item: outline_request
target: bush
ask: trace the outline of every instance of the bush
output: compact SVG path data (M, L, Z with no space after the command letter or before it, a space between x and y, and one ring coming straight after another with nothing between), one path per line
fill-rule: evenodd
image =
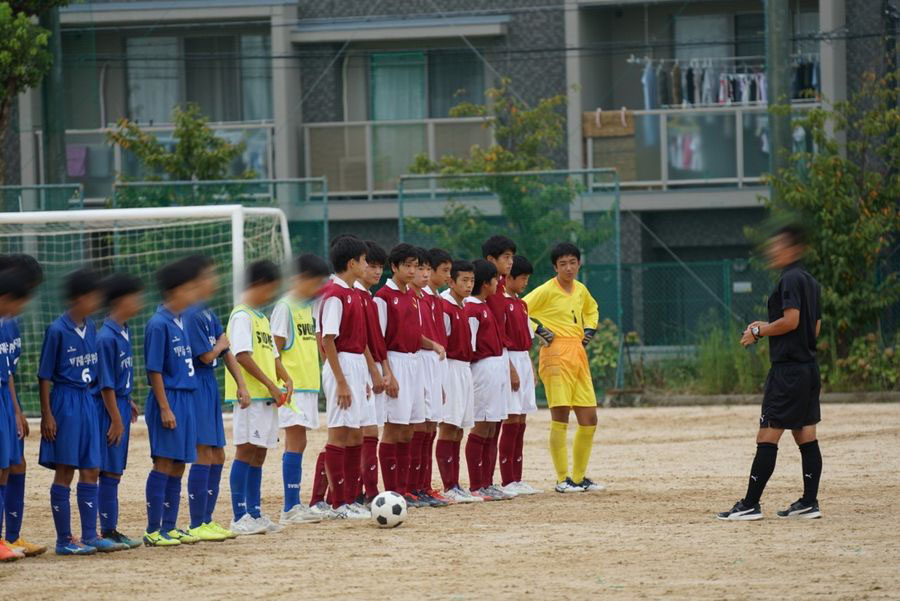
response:
M746 349L739 344L741 334L734 326L724 329L715 325L701 338L698 346L697 361L698 391L707 394L754 393L762 391L768 366L767 357L768 346L765 341Z
M900 386L900 333L896 337L892 345L882 344L877 334L871 333L853 340L847 357L836 360L833 366L827 365L822 367L823 379L829 388L837 390L899 390ZM825 346L824 341L820 346Z

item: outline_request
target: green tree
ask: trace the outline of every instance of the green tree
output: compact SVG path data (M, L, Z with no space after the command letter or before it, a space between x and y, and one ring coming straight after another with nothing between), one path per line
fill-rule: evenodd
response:
M52 59L48 46L50 32L36 24L31 18L49 9L67 4L68 0L27 0L23 1L0 2L0 141L5 140L10 133L13 107L19 94L38 85L50 68ZM7 158L5 153L0 153L0 185L4 184L7 168Z
M884 310L900 300L900 275L887 267L890 255L897 252L900 227L900 107L900 91L896 86L898 72L879 79L870 74L866 77L862 89L846 102L837 103L832 109L816 108L798 123L811 133L816 147L816 152L797 152L790 155L789 166L770 178L779 199L779 206L770 206L774 220L780 215L799 216L807 225L811 236L807 267L821 284L824 339L833 365L838 357L846 357L853 339L880 326L879 319ZM829 130L829 123L835 132L847 136L844 146Z
M609 228L598 224L590 228L571 218L570 210L577 195L583 188L579 182L565 176L513 175L503 177L503 173L548 170L554 167L553 154L562 147L565 136L564 95L543 99L530 108L513 93L508 80L502 80L498 87L487 90L485 104L462 103L451 110L452 117L486 117L485 127L492 128L495 143L487 147L473 145L468 155L445 155L435 162L424 155L418 155L410 170L415 173L443 176L474 175L441 179L439 187L452 190L441 224L431 225L417 219L408 219L405 226L415 235L441 245L459 255L480 256L480 244L494 229L481 211L461 199L476 198L486 190L500 200L504 232L516 241L521 251L539 268L545 268L552 243L562 240L572 241L586 251L594 247L609 234Z

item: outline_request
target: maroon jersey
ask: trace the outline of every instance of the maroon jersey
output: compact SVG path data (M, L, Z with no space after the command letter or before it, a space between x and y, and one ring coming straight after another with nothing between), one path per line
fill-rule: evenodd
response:
M498 283L496 292L486 299L486 303L493 314L498 326L502 345L506 348L511 348L513 342L509 339L507 324L506 325L508 307L507 302L508 298L505 294L505 276L498 276Z
M421 345L422 325L417 301L409 290L401 292L392 280L388 280L385 286L381 287L374 297L378 307L380 325L383 332L387 350L406 353L413 353L419 350Z
M359 284L355 288L362 303L365 315L367 345L374 361L380 363L386 359L387 355L387 351L383 335L380 328L377 308L370 292Z
M433 341L437 342L446 348L447 344L447 337L444 325L444 315L443 302L441 296L436 292L429 294L426 290L425 295L431 308L432 317L434 325L434 333L435 337L431 338Z
M514 351L526 351L530 350L532 343L532 339L526 303L521 299L517 297L507 297L507 311L506 328L507 336L511 344L508 349Z
M466 309L458 305L448 289L442 295L434 297L442 310L441 329L445 334L446 340L446 348L447 358L470 363L473 356L471 333ZM448 321L450 330L447 334L447 325Z
M335 278L323 291L319 308L319 316L323 338L328 335L336 335L335 341L336 351L343 352L361 354L365 351L366 345L365 310L358 294L339 278Z
M476 331L476 342L472 362L491 357L502 356L504 347L501 340L499 327L492 311L485 302L475 299L471 299L466 302L465 308L470 322L470 328Z

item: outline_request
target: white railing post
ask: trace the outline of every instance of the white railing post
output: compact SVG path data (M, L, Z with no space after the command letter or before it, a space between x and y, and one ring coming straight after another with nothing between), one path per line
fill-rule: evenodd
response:
M660 176L663 190L668 190L669 170L667 129L667 115L663 113L659 114L659 125L660 130L659 134L660 146Z
M743 188L744 180L744 165L743 130L743 109L739 108L735 111L735 119L736 129L735 133L736 153L736 172L738 188Z
M373 144L374 140L372 122L366 122L365 131L365 141L366 185L367 195L369 200L373 200L374 184L374 156L375 156Z

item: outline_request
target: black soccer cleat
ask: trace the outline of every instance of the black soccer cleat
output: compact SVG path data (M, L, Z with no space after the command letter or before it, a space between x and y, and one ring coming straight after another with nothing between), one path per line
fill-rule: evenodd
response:
M791 504L789 508L777 512L778 518L816 519L823 517L819 507L818 502L808 503L801 499Z
M716 514L717 519L727 521L751 521L763 519L763 515L758 503L751 507L745 506L742 500L735 503L731 510Z

